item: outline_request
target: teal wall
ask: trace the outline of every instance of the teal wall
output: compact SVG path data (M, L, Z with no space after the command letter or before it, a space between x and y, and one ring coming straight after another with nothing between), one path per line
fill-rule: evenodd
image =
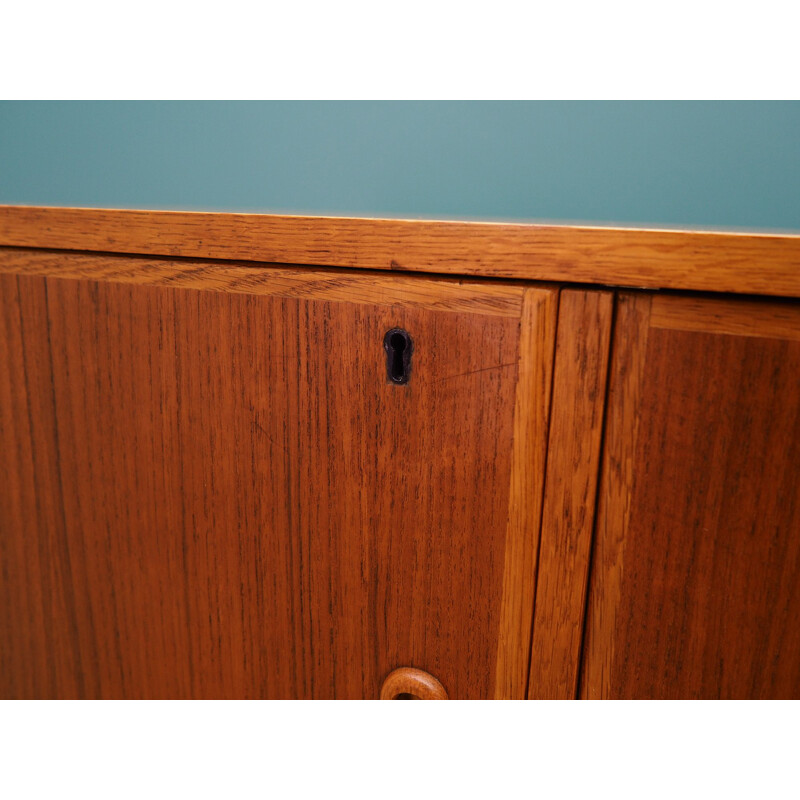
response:
M235 210L337 214L536 219L800 229L800 102L6 102L0 103L0 204Z

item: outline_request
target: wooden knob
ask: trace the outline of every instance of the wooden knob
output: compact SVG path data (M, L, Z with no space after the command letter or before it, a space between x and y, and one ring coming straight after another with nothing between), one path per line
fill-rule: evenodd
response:
M413 668L404 667L396 669L389 674L384 681L380 693L380 700L387 700L415 699L423 700L447 700L448 696L444 687L436 678L425 671Z

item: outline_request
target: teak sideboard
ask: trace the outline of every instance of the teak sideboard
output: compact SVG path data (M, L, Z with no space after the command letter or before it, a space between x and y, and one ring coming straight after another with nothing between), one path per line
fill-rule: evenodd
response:
M800 237L792 235L142 211L0 207L0 697L17 698L799 698L800 677Z

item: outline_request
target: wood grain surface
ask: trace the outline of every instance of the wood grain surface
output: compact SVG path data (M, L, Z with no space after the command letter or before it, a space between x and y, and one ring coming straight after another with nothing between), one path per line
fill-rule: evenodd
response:
M324 300L333 302L364 303L427 308L445 311L468 311L472 313L519 318L522 313L524 291L520 285L431 277L421 280L398 280L398 276L377 272L360 271L354 281L352 271L287 267L248 266L227 263L124 258L116 256L95 256L88 260L84 254L0 248L0 271L44 276L54 279L87 280L252 295Z
M738 299L723 303L714 298L677 295L653 295L650 315L650 327L721 334L727 334L794 341L800 340L800 328L797 324L797 306L795 302L765 304L762 300L747 301Z
M760 303L627 294L620 297L614 339L595 549L591 574L581 693L589 698L800 698L800 353L800 306L795 303Z
M509 517L516 476L520 362L525 364L533 417L525 452L534 453L546 400L534 398L552 356L555 290L395 276L388 285L381 276L88 255L7 251L0 253L0 625L0 694L4 697L279 698L378 697L382 681L396 667L410 666L438 676L451 698L494 697L500 676L508 692L522 693L512 652L529 652L530 629L504 599L504 580L532 588L534 564L528 558L509 561L508 551L530 553L530 542ZM411 379L405 386L388 382L382 336L393 327L406 328L414 342ZM534 464L524 480L532 492L525 514L537 503Z
M635 229L607 227L443 221L364 219L246 214L0 206L0 245L282 263L453 274L647 288L660 288L800 297L800 235Z
M558 297L556 293L539 289L527 289L524 296L520 330L519 367L515 404L511 480L508 503L508 520L495 693L496 698L524 699L526 695L529 666L529 652L519 647L519 642L530 641L536 581L536 570L544 483Z
M587 579L593 528L613 307L613 294L609 292L564 290L560 298L546 476L528 694L530 699L572 699L576 697L585 608Z

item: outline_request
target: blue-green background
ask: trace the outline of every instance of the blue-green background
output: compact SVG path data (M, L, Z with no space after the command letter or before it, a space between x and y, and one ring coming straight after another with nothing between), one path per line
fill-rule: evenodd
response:
M266 102L0 102L0 204L200 209L401 216L530 219L785 229L800 229L800 102Z

